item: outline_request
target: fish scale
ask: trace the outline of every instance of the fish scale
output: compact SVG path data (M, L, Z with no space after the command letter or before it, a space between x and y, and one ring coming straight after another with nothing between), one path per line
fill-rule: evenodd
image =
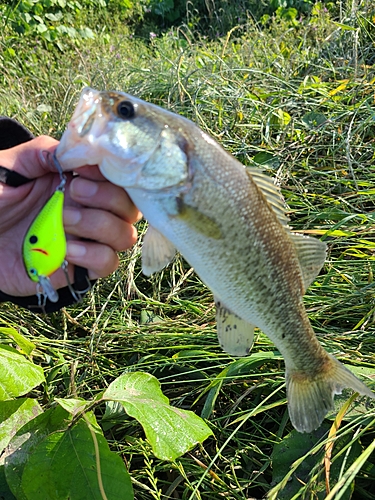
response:
M65 170L75 169L87 164L97 164L105 177L112 182L123 187L149 222L142 249L142 266L146 275L159 271L173 259L176 249L182 254L214 294L218 335L221 346L234 356L246 355L252 346L254 326L258 327L273 341L285 360L288 407L292 424L299 432L309 432L317 428L333 405L333 397L347 386L371 398L375 396L368 388L337 360L322 348L311 326L303 304L303 293L318 274L325 260L326 245L318 240L291 233L280 192L269 177L254 168L247 169L189 120L122 92L102 92L87 88L83 90L79 103L56 151L56 155Z

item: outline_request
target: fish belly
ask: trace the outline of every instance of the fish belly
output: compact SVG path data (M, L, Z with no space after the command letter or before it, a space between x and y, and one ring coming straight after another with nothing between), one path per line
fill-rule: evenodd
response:
M221 239L210 238L193 230L177 217L169 214L165 211L164 203L151 195L140 190L128 189L127 192L152 227L164 235L176 248L194 269L204 283L227 308L246 321L257 326L273 339L274 322L271 316L276 314L276 307L274 301L274 292L270 293L271 288L275 289L275 283L267 268L264 258L257 249L253 241L248 241L248 249L235 237L244 230L232 223ZM272 311L268 318L264 311Z

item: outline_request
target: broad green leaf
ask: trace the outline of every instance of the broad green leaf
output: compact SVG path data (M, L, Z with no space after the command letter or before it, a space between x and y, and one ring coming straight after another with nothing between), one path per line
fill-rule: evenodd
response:
M0 348L0 400L8 400L25 394L45 381L44 374L42 368L29 361L21 354L17 350L10 347L1 345Z
M6 480L5 475L4 466L0 464L0 499L3 500L17 500L12 493Z
M51 21L56 22L61 20L63 16L64 15L60 12L55 13L57 14L50 13L46 13L45 16L45 18Z
M55 398L55 401L59 404L67 411L73 415L85 410L85 408L86 408L92 404L92 403L93 402L80 399L69 399Z
M30 355L33 350L35 349L35 345L21 334L15 329L10 327L10 328L3 327L1 328L0 329L0 333L5 335L13 340L20 348L22 353L27 354L25 355Z
M120 402L114 401L107 401L106 404L105 412L101 420L100 425L104 432L105 432L117 424L124 421L126 414L124 407Z
M42 113L46 112L50 112L52 111L52 107L50 105L44 104L39 104L36 109L40 112Z
M321 500L326 499L326 488L323 462L324 452L324 445L319 452L308 454L313 449L330 428L330 424L324 423L315 431L308 434L298 432L294 430L279 443L275 445L272 453L273 483L279 483L290 473L291 469L295 468L289 479L284 486L277 491L277 486L273 489L271 498L277 498L277 500L289 500L297 497L298 491L302 498L314 498ZM329 475L329 480L331 487L335 485L342 474L343 470L347 469L357 458L361 454L362 449L357 440L351 441L351 435L346 435L336 440L334 444ZM347 490L342 498L350 500L353 489L353 483ZM296 462L307 454L306 458L296 467ZM338 453L348 444L349 448L343 453Z
M48 29L46 25L43 22L39 24L36 27L36 31L41 34L49 31L48 30Z
M78 30L79 35L83 38L89 39L93 39L95 38L95 34L94 33L90 28L86 27L85 27Z
M24 469L28 461L30 456L37 445L53 432L66 428L72 416L61 407L58 406L48 410L27 423L21 428L11 440L2 457L5 464L5 475L9 486L12 492L18 500L29 500L23 490L21 482Z
M350 491L350 496L353 489L353 483L356 476L361 469L366 466L367 463L375 448L375 440L372 440L368 447L362 452L345 472L345 474L341 474L339 479L333 487L330 492L325 498L325 500L340 500L344 498L348 498L347 493L347 489L351 490ZM372 487L372 482L370 482L370 483Z
M327 122L327 118L324 114L316 112L308 112L301 118L305 125L306 125L310 128L314 128L319 126Z
M72 428L48 435L38 444L30 454L22 475L22 487L28 500L60 500L64 499L75 500L104 500L133 499L133 493L130 477L120 456L110 451L109 446L95 420L92 414L87 414L85 419L79 420Z
M291 116L286 112L281 109L277 109L273 111L272 112L269 118L269 126L276 129L281 129L288 125L289 124L291 120Z
M146 309L142 309L140 315L140 324L144 324L157 323L164 322L163 318L157 315L151 311Z
M260 165L269 167L274 168L278 166L280 162L278 157L275 155L266 151L265 151L257 153L252 159L255 162Z
M0 454L5 448L7 446L11 439L21 427L41 413L42 413L42 409L38 402L33 399L23 398L21 399L6 401L0 401Z
M103 399L118 401L123 405L127 414L137 419L143 427L147 438L151 445L156 456L164 460L173 460L185 453L196 444L205 440L212 432L202 419L190 411L183 410L170 406L168 398L161 391L159 381L150 374L139 372L123 374L112 382L103 395Z
M344 421L351 421L361 417L361 424L365 426L368 421L374 420L373 414L374 415L375 401L364 396L359 395L350 406L343 418ZM344 365L368 386L373 390L374 369L372 367L349 365ZM326 416L330 419L335 419L338 412L343 405L353 393L351 390L344 389L341 394L335 396L334 401L335 409Z

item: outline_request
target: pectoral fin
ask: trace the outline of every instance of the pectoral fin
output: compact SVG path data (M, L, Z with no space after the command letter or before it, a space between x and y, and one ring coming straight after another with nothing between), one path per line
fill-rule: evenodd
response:
M294 233L291 233L291 237L296 249L303 277L304 284L306 290L314 280L318 274L324 263L326 258L326 244L318 239Z
M254 336L254 325L250 324L233 313L224 306L220 300L215 299L216 309L217 332L220 345L225 351L234 356L246 356L249 352L253 344Z
M149 226L143 239L142 256L142 271L147 276L159 271L172 261L175 255L176 250L173 244L159 232L151 226Z

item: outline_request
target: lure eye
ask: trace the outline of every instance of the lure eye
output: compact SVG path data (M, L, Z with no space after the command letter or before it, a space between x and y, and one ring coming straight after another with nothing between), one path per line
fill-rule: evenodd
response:
M38 275L37 274L37 272L35 268L30 268L29 271L30 274L34 276Z
M32 245L33 244L37 243L38 239L36 235L31 235L33 236L30 236L29 241Z
M123 101L118 104L117 109L118 114L121 118L125 119L129 119L133 117L134 117L135 113L134 105L129 101Z

